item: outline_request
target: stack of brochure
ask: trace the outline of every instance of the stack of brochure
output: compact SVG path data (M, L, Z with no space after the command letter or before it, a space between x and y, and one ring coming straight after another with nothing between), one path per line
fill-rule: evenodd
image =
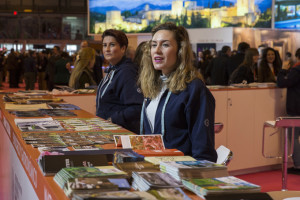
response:
M138 194L137 194L134 192L126 191L114 191L102 192L98 192L82 194L74 194L72 200L110 200L108 199L117 200L115 199L122 200L139 200L146 199L144 198L143 198ZM153 200L150 198L146 198L148 200ZM156 200L156 198L153 199Z
M217 177L228 176L227 166L217 164L206 160L202 160L200 161L180 161L164 162L160 162L160 170L169 174L177 180L179 181L183 179L196 178L210 178Z
M203 198L205 198L205 196L216 195L220 195L221 198L223 194L234 193L243 193L260 192L260 186L253 184L243 180L237 178L233 176L228 176L224 177L215 178L201 179L195 179L183 180L182 182L186 188L195 193L199 196Z
M39 166L42 171L44 175L54 175L58 172L63 168L70 167L84 167L103 166L108 166L107 157L105 154L85 154L65 155L64 153L52 152L54 153L46 152L48 153L43 153L39 156L38 161Z
M99 166L97 167L74 167L64 168L59 171L54 177L54 181L63 189L70 179L79 178L128 178L128 174L118 169L113 166Z
M48 103L48 106L53 109L57 109L72 110L80 110L80 107L76 106L76 105L65 103Z
M144 161L144 156L141 155L133 151L131 152L116 152L114 155L114 163L118 163L135 162Z
M147 191L151 189L155 189L172 188L182 187L183 186L181 182L174 179L173 177L166 173L158 172L133 172L132 175L133 181L132 185L133 189L141 191Z
M121 129L121 127L117 125L103 119L99 118L68 118L66 119L57 119L63 126L66 130L71 131L92 131L111 130L116 130Z
M197 160L190 156L147 156L149 157L145 157L145 161L147 161L153 163L155 165L160 165L160 162L164 162L179 161L195 161Z
M60 131L65 130L60 124L58 121L54 120L50 117L48 118L36 118L24 119L18 118L20 119L14 119L15 123L22 132L26 132L47 131Z
M105 178L94 177L92 178L79 178L69 179L66 184L64 188L64 191L67 196L71 197L75 195L86 194L84 195L88 194L90 195L95 193L111 191L125 190L129 190L130 189L130 185L126 179Z

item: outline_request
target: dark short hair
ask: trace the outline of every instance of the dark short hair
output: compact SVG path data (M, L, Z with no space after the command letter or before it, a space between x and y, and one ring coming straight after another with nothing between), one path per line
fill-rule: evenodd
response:
M240 42L238 46L238 51L244 53L245 53L246 50L250 48L250 45L248 43L244 42Z
M267 48L269 46L266 44L260 44L258 47L258 48L263 47L263 48Z
M299 47L296 51L295 56L296 58L300 59L300 49Z
M32 57L35 52L36 51L30 50L28 51L30 52L28 52L31 57Z
M227 52L227 51L231 49L230 46L224 45L226 46L223 46L221 50L221 54L225 55Z
M60 47L58 46L54 46L54 48L55 48L59 51L60 51Z
M122 47L125 46L127 50L128 44L128 39L125 33L121 31L113 29L108 29L104 31L102 35L102 43L103 41L106 36L110 36L114 37L119 44L121 48Z

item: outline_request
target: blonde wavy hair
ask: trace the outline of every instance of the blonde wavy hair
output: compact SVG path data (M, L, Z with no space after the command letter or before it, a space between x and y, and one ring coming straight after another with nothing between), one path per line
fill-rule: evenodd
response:
M169 22L161 24L153 28L152 33L152 38L155 34L155 33L161 30L167 30L173 32L174 37L177 42L178 49L177 56L176 68L169 76L166 83L168 89L173 93L177 93L186 89L188 83L189 83L196 78L202 79L201 75L193 65L193 54L187 30L182 26L176 26L174 23ZM162 80L160 79L161 71L155 70L153 65L150 50L151 52L151 40L145 46L144 53L142 57L141 64L141 71L139 76L138 83L143 93L146 98L154 99L158 95L161 90L162 86Z
M76 83L79 79L83 71L87 70L91 71L90 68L90 61L91 63L94 59L95 61L95 51L94 49L89 47L84 47L86 48L83 48L79 51L77 60L75 62L75 67L72 72L69 81L69 86L73 88L75 88Z

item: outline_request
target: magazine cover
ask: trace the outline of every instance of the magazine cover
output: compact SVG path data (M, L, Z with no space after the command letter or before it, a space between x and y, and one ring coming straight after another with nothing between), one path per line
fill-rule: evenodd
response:
M121 129L121 127L112 123L99 118L71 118L67 119L57 119L62 125L66 130L71 131L92 131L111 130L116 130Z
M125 135L127 136L121 135L114 135L116 147L117 146L119 146L121 142L123 148L131 148L134 150L163 150L165 149L162 137L162 135Z
M199 179L181 180L185 187L194 192L199 196L203 196L211 194L226 193L248 192L254 191L255 192L259 192L260 190L260 186L256 185L240 179L233 176L229 176L225 177L213 178L201 179Z
M48 131L61 131L65 130L60 124L58 121L54 120L51 118L35 118L33 119L14 119L15 123L22 132Z

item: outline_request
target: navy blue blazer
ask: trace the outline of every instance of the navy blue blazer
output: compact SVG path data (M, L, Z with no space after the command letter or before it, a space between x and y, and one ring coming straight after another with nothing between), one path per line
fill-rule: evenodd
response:
M300 114L300 62L296 63L289 71L287 70L281 69L278 74L277 77L277 85L282 88L287 86L286 108L287 114L290 115L295 116L299 116Z
M116 65L111 68L114 70L114 75L110 83L106 82L103 86L102 82L105 78L100 82L97 93L96 100L96 115L102 118L106 119L111 118L112 122L116 124L120 125L125 128L136 133L139 133L139 126L140 116L143 99L142 95L136 84L138 72L137 73L138 67L134 64L130 60L123 57L121 61Z
M163 137L164 143L166 148L175 148L181 150L185 155L189 155L199 160L204 159L215 162L217 159L217 154L214 145L215 141L214 130L214 122L215 100L211 93L200 79L196 79L188 84L185 90L177 94L171 93L169 100L166 105L164 115L164 125L165 133ZM145 104L145 108L143 111L143 125L145 134L162 134L161 120L162 112L166 98L168 94L168 90L167 89L161 98L156 112L154 130L152 128L149 122L145 111L150 102L149 98Z

